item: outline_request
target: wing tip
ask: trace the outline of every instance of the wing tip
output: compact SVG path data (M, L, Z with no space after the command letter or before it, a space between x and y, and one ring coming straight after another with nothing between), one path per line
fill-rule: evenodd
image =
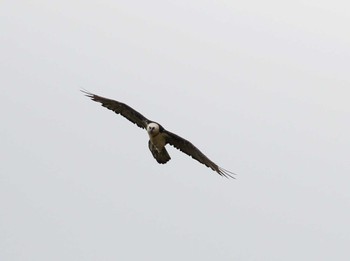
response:
M90 98L94 98L92 97L96 96L85 89L84 89L79 90L83 93L84 93L84 95Z
M227 170L220 167L219 166L217 173L222 176L228 178L237 179L233 176L236 175L237 175L237 174Z
M83 93L84 93L85 96L96 102L98 102L102 103L103 102L99 99L103 99L103 97L99 96L88 91L84 89L79 90Z

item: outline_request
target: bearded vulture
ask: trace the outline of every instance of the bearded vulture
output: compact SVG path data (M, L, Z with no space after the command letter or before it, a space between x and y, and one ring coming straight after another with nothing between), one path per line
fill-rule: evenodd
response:
M138 112L126 104L90 93L84 90L81 90L84 94L92 100L101 103L102 106L113 111L117 114L121 115L139 127L147 130L149 137L148 146L153 156L159 164L165 164L171 159L164 145L169 144L173 146L203 164L210 168L221 176L234 178L235 173L231 172L220 167L203 154L200 150L187 140L165 129L159 124L148 119Z

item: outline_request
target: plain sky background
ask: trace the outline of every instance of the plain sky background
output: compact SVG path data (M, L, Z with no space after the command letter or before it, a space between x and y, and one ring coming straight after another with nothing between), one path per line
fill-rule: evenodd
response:
M0 2L0 85L1 91L0 124L0 261L35 260L313 260L350 260L350 104L350 18L348 1L297 0L289 1L201 1L197 0L101 1L10 1ZM158 165L147 148L147 133L121 117L91 101L79 92L83 88L103 96L125 102L152 120L158 121L167 129L190 140L219 165L238 174L236 181L226 179L173 148L167 149L173 159L165 165Z

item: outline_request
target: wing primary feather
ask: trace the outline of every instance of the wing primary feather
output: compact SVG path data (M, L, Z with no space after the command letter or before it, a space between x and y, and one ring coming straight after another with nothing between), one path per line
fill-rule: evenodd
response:
M85 90L81 90L81 93L82 92L93 101L101 103L102 106L107 108L108 109L113 111L117 114L121 115L136 125L141 128L146 129L147 125L150 121L140 113L135 110L129 106L123 103L111 99L105 98L101 96L96 95Z
M237 179L232 175L237 175L237 174L227 170L220 167L219 168L219 173L220 175L226 177L226 178L230 178Z

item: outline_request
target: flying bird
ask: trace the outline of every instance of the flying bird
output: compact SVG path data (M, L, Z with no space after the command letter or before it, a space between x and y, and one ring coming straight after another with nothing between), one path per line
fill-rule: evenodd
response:
M167 163L171 158L166 150L165 145L169 144L173 146L194 159L210 168L221 176L235 178L232 176L236 173L231 172L220 167L205 155L189 141L165 129L158 123L150 120L126 104L118 101L102 97L88 92L84 90L81 90L84 94L92 100L101 103L102 106L121 115L139 127L146 130L149 136L148 147L156 161L161 164Z

